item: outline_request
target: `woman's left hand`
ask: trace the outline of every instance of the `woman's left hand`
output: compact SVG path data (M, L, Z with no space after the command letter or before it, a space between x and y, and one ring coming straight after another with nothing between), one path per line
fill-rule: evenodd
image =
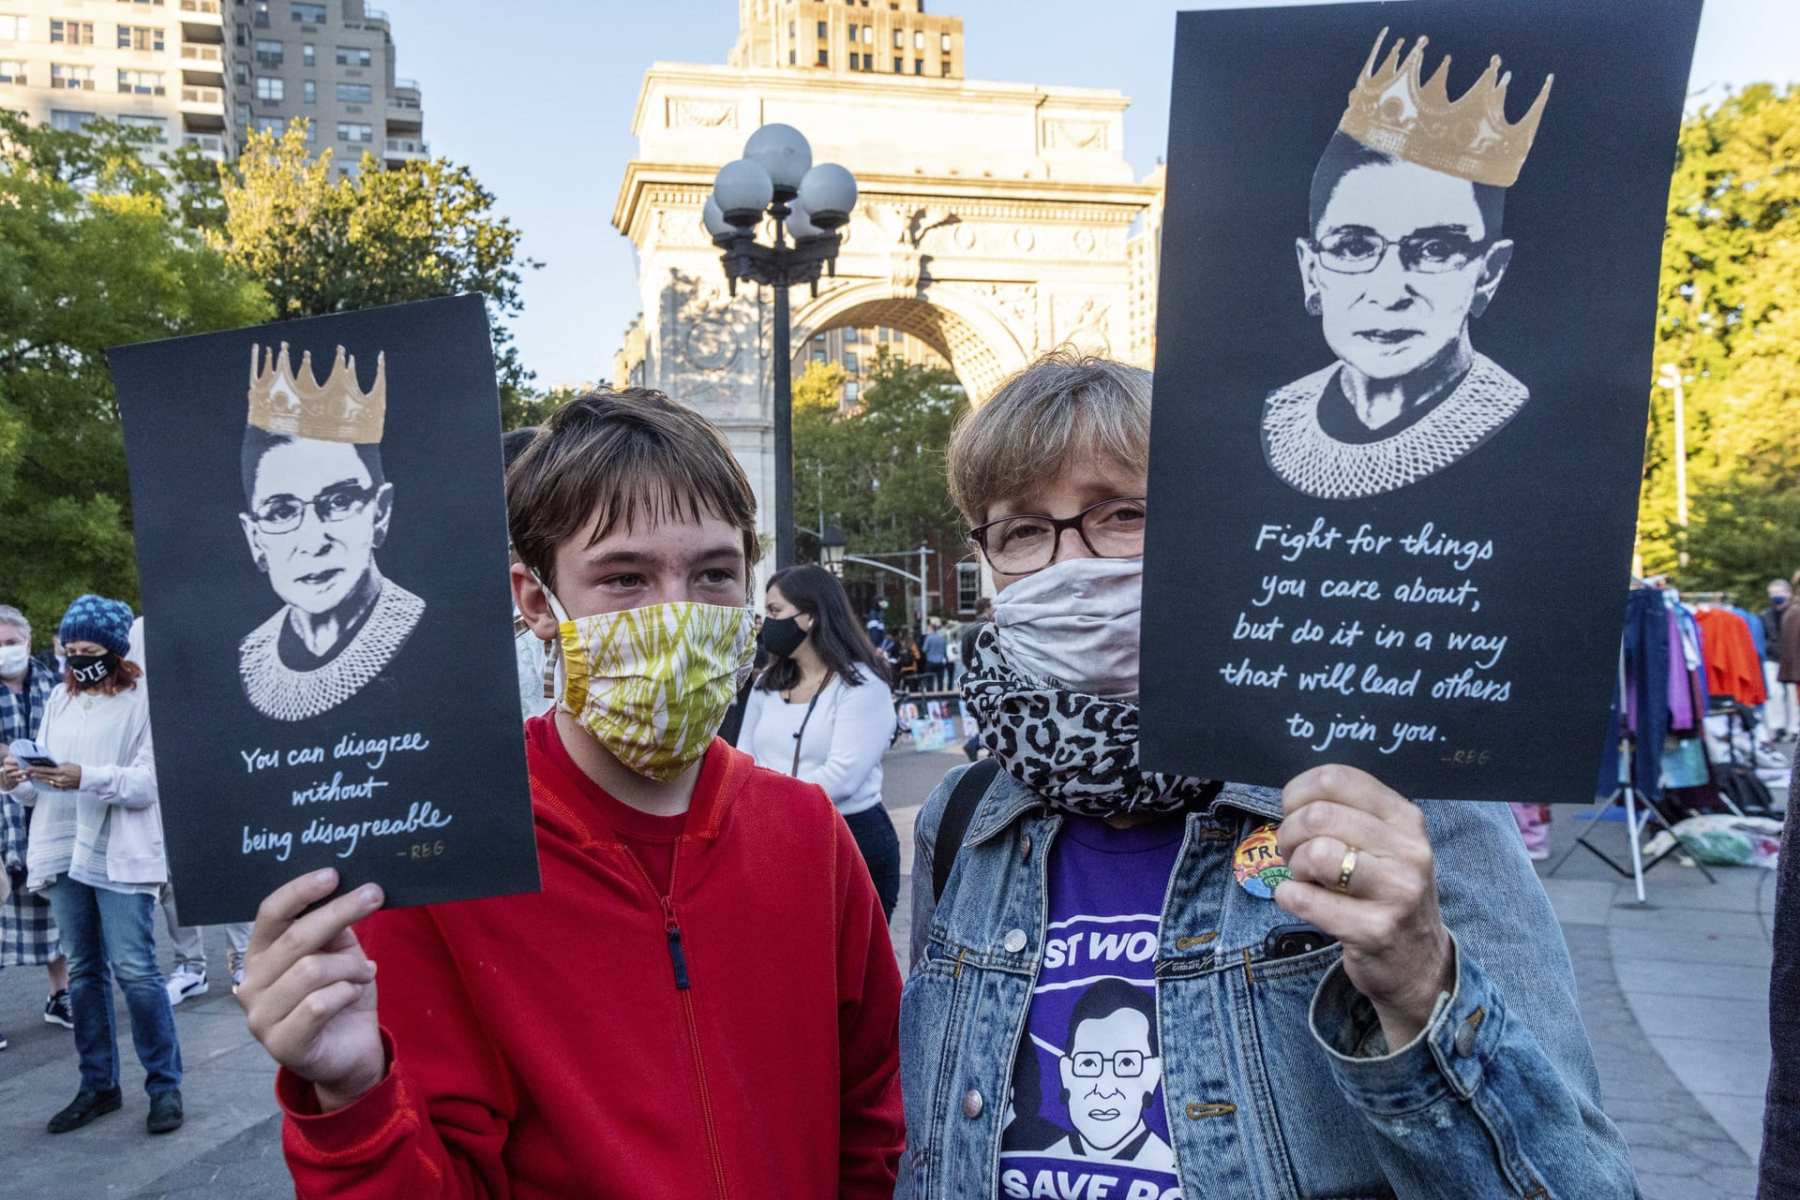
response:
M82 772L80 765L72 763L63 763L53 768L33 767L29 772L30 777L38 784L61 790L72 790L80 788Z
M1351 983L1373 1003L1392 1051L1410 1043L1429 1021L1439 994L1454 988L1455 949L1439 911L1433 855L1420 809L1367 773L1343 765L1325 765L1297 775L1283 790L1284 819L1278 829L1278 847L1293 875L1277 887L1275 901L1286 912L1342 942L1344 968ZM1347 889L1338 886L1350 866Z

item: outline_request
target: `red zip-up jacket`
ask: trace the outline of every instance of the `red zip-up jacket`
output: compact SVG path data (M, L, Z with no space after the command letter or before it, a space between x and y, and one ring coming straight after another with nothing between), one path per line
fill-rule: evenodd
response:
M756 767L750 758L715 739L702 765L666 897L611 829L598 787L573 765L549 716L526 724L542 893L376 913L356 927L365 950L379 965L378 1010L391 1060L385 1081L345 1108L321 1116L311 1086L284 1069L277 1078L287 1160L299 1197L604 1197L622 1200L869 1200L890 1198L904 1138L897 1069L898 967L875 891L846 824L817 787Z

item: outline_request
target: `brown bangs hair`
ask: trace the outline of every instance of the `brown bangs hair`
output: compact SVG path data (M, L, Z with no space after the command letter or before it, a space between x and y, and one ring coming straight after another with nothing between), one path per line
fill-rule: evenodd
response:
M1147 471L1149 451L1150 372L1112 360L1057 350L1042 357L1005 381L986 403L966 414L957 424L948 449L947 477L951 499L971 525L981 525L996 502L1020 497L1076 462L1101 458L1137 472Z
M619 529L715 517L741 530L747 567L758 558L755 497L747 477L715 427L697 413L678 404L659 391L635 388L616 391L602 388L573 399L557 410L506 473L509 536L518 559L553 587L556 547L592 528L585 545L591 545Z
M111 696L133 689L143 674L143 669L130 659L115 655L118 660L118 668L98 684L91 687L79 685L70 669L65 666L62 678L64 685L71 694L82 691Z

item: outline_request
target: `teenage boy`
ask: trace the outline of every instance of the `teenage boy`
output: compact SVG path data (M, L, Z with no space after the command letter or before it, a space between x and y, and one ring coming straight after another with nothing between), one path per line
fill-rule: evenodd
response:
M757 550L752 489L716 430L659 392L592 393L564 405L508 474L513 598L536 634L574 653L558 672L558 708L525 724L543 887L542 893L380 913L381 890L370 884L307 911L336 888L333 871L295 879L268 897L257 916L241 998L253 1032L278 1062L286 1159L302 1197L497 1196L870 1198L890 1196L903 1139L897 1068L898 970L874 888L847 827L818 788L762 769L713 735L753 647L748 572Z

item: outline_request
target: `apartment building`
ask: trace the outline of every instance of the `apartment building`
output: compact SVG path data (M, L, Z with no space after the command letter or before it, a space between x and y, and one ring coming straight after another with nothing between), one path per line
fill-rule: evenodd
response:
M339 175L355 174L365 152L389 167L430 156L423 129L422 96L417 82L396 76L396 49L388 14L359 0L232 0L231 85L233 109L242 114L244 131L267 129L280 133L295 118L307 118L313 147L334 149L334 168Z
M955 79L963 79L965 67L962 18L928 13L923 0L740 0L740 36L727 61L733 67L806 67L833 73L872 73Z
M949 364L923 341L907 332L885 326L860 327L839 326L815 335L797 350L792 369L796 378L811 364L836 364L846 372L847 378L842 388L840 402L845 409L856 408L881 356L886 355L911 365L948 370Z
M388 165L426 156L421 95L416 83L395 77L395 48L387 15L355 0L0 0L0 105L57 128L77 129L98 118L154 130L158 146L195 145L218 160L235 156L250 129L283 127L295 115L311 118L314 145L335 147L339 171L355 171L365 149Z

